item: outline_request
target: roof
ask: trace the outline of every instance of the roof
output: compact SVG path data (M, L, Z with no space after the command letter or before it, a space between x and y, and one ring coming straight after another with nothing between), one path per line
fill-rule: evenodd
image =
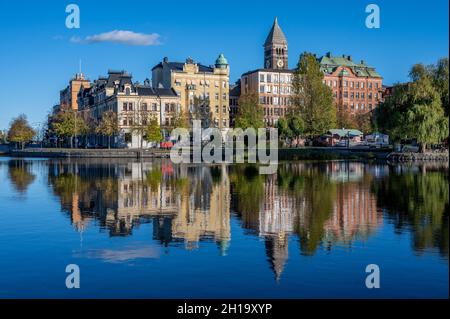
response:
M332 135L337 135L341 137L347 137L348 135L353 136L360 136L364 134L360 131L355 129L331 129L327 132L330 133Z
M369 65L363 60L359 63L355 63L350 56L342 55L344 56L332 56L331 53L327 53L326 55L318 59L319 63L320 63L321 69L324 73L330 74L334 72L338 67L344 66L350 68L355 75L359 77L374 77L381 78L381 76L376 72L375 68Z
M249 71L241 75L243 76L259 72L264 72L281 73L287 73L291 74L294 73L294 70L282 69L270 69L260 68L262 69L258 69L250 71Z
M230 97L239 97L241 94L241 88L240 84L235 84L230 87L229 94Z
M158 96L175 97L177 96L176 92L172 89L157 88L153 88L149 86L136 86L137 91L138 95L143 96Z
M162 68L165 64L171 71L182 72L185 64L184 62L166 62L164 61L157 64L157 65L152 68L152 71L158 68ZM197 64L199 68L199 72L213 73L214 72L214 68L210 67L197 63Z
M268 35L264 44L264 46L267 46L273 44L273 43L278 44L287 44L287 40L285 35L278 24L278 21L276 17L273 25Z

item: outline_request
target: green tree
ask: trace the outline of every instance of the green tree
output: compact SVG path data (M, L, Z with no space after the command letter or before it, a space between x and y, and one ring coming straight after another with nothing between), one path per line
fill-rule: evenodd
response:
M73 148L73 141L75 137L87 134L89 132L89 128L84 119L76 112L72 110L65 110L58 113L53 124L53 130L55 134L59 137L68 138L70 142L70 147Z
M385 102L381 104L376 113L376 118L377 126L390 135L392 139L398 141L404 139L415 138L420 145L421 153L426 150L427 145L439 143L448 136L449 121L442 104L442 97L433 75L433 66L426 67L421 64L416 64L411 69L410 76L413 82L406 84L399 84L393 87L393 95L387 98Z
M161 129L157 119L154 115L153 117L151 117L146 128L144 137L147 142L153 142L158 143L162 141L163 137L161 133Z
M104 136L108 137L108 148L110 148L110 144L111 138L119 133L118 120L117 114L110 110L108 111L107 111L102 114L102 118L99 125L96 129L96 133Z
M26 115L21 114L11 122L7 137L10 142L16 143L21 146L23 150L25 143L32 141L36 133L33 129L29 124L27 120Z
M436 66L431 66L434 87L436 88L441 97L442 105L445 111L445 114L448 118L449 114L449 58L442 58L438 60Z
M289 126L288 120L285 118L280 118L277 123L278 132L280 137L286 140L292 138L293 134Z
M293 105L298 111L304 123L304 133L310 137L316 136L324 133L330 129L336 126L336 108L334 104L331 89L323 83L323 73L320 69L319 63L314 55L310 53L303 53L300 57L297 67L294 73L293 89L294 87Z
M259 104L258 94L254 93L250 93L244 94L239 98L238 106L239 104L238 112L235 121L235 127L245 130L248 128L253 128L256 130L264 127L263 115L263 111Z
M185 111L181 110L181 111L176 113L175 117L174 117L172 122L171 129L180 128L189 128L189 119L188 115Z
M290 111L285 118L280 118L277 123L277 127L279 131L279 136L285 139L292 139L297 138L303 134L304 130L304 123L302 118L300 114L295 113L294 111Z

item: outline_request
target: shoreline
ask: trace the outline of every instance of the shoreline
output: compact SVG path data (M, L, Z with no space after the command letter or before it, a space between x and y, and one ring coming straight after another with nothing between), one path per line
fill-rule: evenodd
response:
M389 149L380 149L324 147L303 147L301 148L280 148L278 151L278 160L282 161L297 160L384 160L397 163L410 162L438 162L449 161L449 152L431 153L401 153L393 152ZM35 148L30 148L22 150L13 150L0 152L0 156L24 157L41 158L115 158L136 159L145 158L149 159L154 158L170 158L170 150L154 149L69 149Z

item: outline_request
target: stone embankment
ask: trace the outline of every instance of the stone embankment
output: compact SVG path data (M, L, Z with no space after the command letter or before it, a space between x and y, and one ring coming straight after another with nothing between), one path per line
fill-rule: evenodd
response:
M387 156L387 160L394 162L413 162L436 161L449 161L449 155L448 150L444 152L438 152L416 153L407 153L395 152L391 153Z

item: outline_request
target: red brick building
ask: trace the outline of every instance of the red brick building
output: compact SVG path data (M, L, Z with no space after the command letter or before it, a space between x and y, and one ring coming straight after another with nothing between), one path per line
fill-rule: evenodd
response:
M369 65L363 60L358 63L354 62L351 56L332 56L330 52L318 59L324 74L324 83L330 87L333 93L333 97L340 112L347 112L351 114L366 113L371 111L376 108L383 99L383 94L382 77L376 72L375 68Z

